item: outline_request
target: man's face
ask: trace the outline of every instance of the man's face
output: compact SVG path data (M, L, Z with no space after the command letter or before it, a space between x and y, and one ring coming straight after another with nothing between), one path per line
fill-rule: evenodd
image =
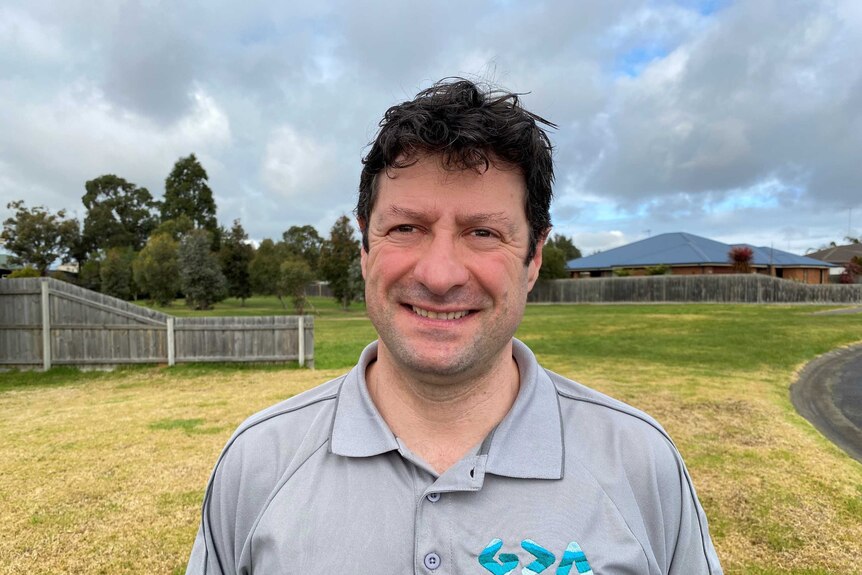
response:
M529 242L529 227L524 210L525 181L519 170L491 167L485 172L444 170L437 157L424 157L414 165L379 175L376 199L367 225L369 251L362 250L361 266L366 283L367 312L380 337L379 359L392 360L400 369L418 376L475 376L486 372L502 361L511 361L511 339L523 316L527 294L535 282L541 263L541 243L534 257L525 265Z

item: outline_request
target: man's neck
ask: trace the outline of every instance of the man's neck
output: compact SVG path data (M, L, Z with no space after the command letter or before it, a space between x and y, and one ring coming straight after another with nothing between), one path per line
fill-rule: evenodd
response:
M403 441L409 449L421 457L440 474L463 457L471 448L480 443L505 416L513 404L520 388L520 378L517 364L511 354L504 356L489 371L466 378L425 378L399 368L389 357L384 347L378 351L378 360L367 366L366 377L369 393L378 410L395 435Z

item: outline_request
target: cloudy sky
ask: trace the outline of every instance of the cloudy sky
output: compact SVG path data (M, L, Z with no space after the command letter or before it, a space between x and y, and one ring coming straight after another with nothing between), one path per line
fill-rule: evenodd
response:
M556 147L555 231L572 237L586 254L664 232L685 231L727 242L746 242L800 253L862 232L862 3L857 0L562 0L312 1L2 0L0 16L0 220L11 214L4 206L15 199L83 216L84 181L111 172L163 196L165 178L178 158L195 152L208 172L222 225L239 218L253 239L277 238L291 225L312 224L325 236L336 218L354 208L361 157L383 111L443 77L456 75L487 80L522 93L528 108L560 125L550 136Z

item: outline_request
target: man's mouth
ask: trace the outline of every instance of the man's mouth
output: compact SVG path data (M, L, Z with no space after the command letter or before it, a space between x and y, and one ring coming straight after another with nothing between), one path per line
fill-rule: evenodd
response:
M417 306L413 305L412 310L419 316L431 319L446 320L454 320L462 318L466 316L470 313L470 310L463 310L447 312L437 312L426 310Z

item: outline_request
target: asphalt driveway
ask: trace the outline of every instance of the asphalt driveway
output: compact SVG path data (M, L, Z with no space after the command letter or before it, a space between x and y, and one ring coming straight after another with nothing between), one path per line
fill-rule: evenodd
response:
M808 363L801 372L797 380L790 388L791 400L797 411L825 436L858 461L862 463L862 343L827 353Z

